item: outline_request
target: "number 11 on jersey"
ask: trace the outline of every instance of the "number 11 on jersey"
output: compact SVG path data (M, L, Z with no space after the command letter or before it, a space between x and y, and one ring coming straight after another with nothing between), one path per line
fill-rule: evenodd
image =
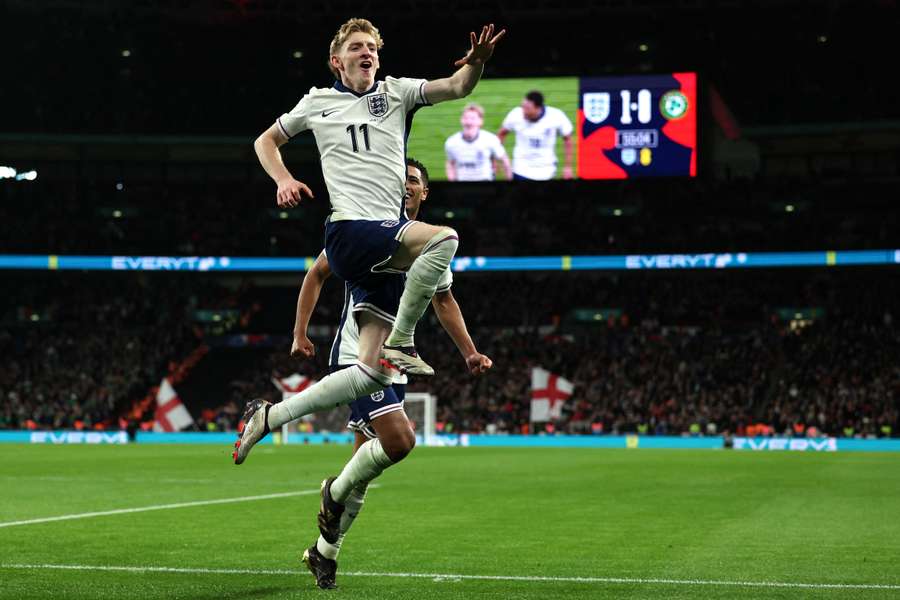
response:
M359 150L356 131L357 126L351 124L346 129L351 139L352 148L354 153L358 152ZM371 151L368 130L368 124L363 124L358 126L363 138L365 149L367 151Z

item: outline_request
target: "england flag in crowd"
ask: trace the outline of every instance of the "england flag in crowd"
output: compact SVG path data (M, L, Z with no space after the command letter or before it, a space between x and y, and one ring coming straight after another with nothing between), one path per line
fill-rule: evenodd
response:
M573 394L573 383L557 375L539 367L534 367L532 371L531 422L548 422L561 418L561 410L566 400Z
M271 382L282 392L284 400L303 390L313 384L315 380L306 376L295 373L285 378L280 378L273 377Z
M153 430L157 432L168 432L179 431L193 424L194 420L177 395L168 378L163 378L157 393L157 405Z

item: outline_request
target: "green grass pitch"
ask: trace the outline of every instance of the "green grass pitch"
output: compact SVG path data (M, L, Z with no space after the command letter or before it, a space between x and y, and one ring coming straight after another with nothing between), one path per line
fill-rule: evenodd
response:
M536 89L544 94L546 105L553 106L563 111L575 126L578 107L579 79L574 77L555 78L486 79L481 81L471 95L461 100L441 103L416 112L408 144L408 156L418 159L428 168L432 180L446 180L444 143L449 136L461 130L460 119L463 108L470 102L480 104L485 110L484 129L493 133L497 132L509 111L520 104L526 93ZM562 138L558 136L556 148L558 160L557 178L561 178L564 155ZM511 160L515 137L512 133L506 140L504 146ZM573 132L573 169L577 172L577 135Z
M349 453L349 446L259 446L242 467L232 466L228 446L47 446L3 445L0 470L0 598L172 598L195 599L304 598L508 599L513 598L900 598L900 455L860 453L831 454L629 450L421 448L382 476L346 540L339 562L338 591L319 591L297 558L316 537L317 487L323 477L338 471ZM16 525L10 522L184 503L188 506ZM206 501L303 491L307 494L213 504Z

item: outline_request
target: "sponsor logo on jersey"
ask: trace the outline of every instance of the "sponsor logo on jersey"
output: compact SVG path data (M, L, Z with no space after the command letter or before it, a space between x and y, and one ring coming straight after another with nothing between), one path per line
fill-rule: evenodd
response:
M672 90L664 94L660 100L660 111L665 118L671 120L676 120L684 117L687 113L689 106L687 97L680 90Z
M389 106L386 92L368 96L367 99L368 107L370 114L376 117L384 116L388 112Z
M583 94L583 110L585 118L592 123L597 124L602 123L609 116L610 110L610 94L606 92L602 93L587 93Z
M321 114L322 118L326 118L332 114L339 111L336 108L335 110L327 111L327 112L323 110Z

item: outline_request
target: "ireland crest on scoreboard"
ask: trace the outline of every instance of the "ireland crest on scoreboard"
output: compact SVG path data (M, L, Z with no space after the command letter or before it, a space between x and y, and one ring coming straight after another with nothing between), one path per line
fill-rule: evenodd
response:
M597 124L602 123L609 116L610 108L610 94L606 92L601 93L583 93L582 104L585 118L592 123Z
M368 107L370 114L377 117L384 116L388 111L389 106L388 104L387 93L381 93L367 96Z

